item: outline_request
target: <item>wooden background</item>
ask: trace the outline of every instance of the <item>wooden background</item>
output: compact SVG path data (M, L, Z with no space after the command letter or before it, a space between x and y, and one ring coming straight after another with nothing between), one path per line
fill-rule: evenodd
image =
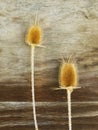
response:
M73 126L73 130L98 130L98 0L0 0L0 130L34 130L33 118L32 118L31 95L31 83L30 76L31 72L30 65L30 47L25 44L25 36L30 23L33 24L34 20L34 16L36 12L37 8L39 8L39 21L44 33L43 34L43 43L46 47L46 49L42 48L36 48L35 57L35 79L37 114L38 121L40 130L68 130L67 108L66 97L66 92L63 90L59 90L57 91L53 89L59 87L58 80L59 60L62 54L66 57L73 53L75 58L76 59L79 73L79 86L81 86L81 89L75 90L72 95L72 106Z

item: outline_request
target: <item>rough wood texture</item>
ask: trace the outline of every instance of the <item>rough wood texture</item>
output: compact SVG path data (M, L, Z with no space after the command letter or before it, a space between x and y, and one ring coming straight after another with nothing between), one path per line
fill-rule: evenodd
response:
M72 94L73 120L73 130L98 130L98 0L37 0L0 0L0 130L30 130L34 129L32 118L31 97L30 68L30 47L25 44L25 36L28 28L30 24L34 22L34 16L36 12L37 8L39 8L39 19L40 25L43 29L44 33L43 38L43 43L46 47L46 49L42 48L36 48L35 57L35 77L36 99L38 101L37 106L38 119L40 130L63 130L67 129L68 124L67 119L67 111L66 100L66 93L62 90L57 91L53 89L59 87L58 80L58 71L60 63L58 61L62 54L66 57L70 55L70 54L74 54L75 58L76 58L79 72L79 85L82 88L77 90Z

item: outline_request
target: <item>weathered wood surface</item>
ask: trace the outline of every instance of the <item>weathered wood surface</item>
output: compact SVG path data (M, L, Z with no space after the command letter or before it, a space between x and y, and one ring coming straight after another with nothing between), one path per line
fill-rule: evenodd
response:
M29 130L34 129L32 115L32 109L31 102L8 102L4 103L0 102L0 129L7 130L5 129L14 130ZM68 129L67 112L67 104L64 102L38 102L37 105L37 115L39 123L40 129L41 130L54 130L52 129L58 130L63 129L61 130ZM72 102L73 114L73 129L78 130L87 130L85 129L93 130L97 130L98 126L98 111L96 111L98 108L98 103L96 102L90 103L92 102L74 102L73 104Z
M32 114L31 99L30 63L30 47L25 44L25 36L31 20L33 24L35 14L38 7L39 9L39 19L40 25L43 29L44 33L43 38L43 43L46 47L46 49L42 48L36 48L35 57L35 82L37 107L37 113L40 130L63 130L68 129L67 114L66 96L66 92L62 90L56 91L53 89L59 86L58 81L59 60L62 54L66 57L74 52L75 59L76 57L79 73L79 85L82 88L77 90L72 94L72 104L73 126L73 130L98 130L98 0L46 0L28 0L30 1L22 0L0 0L0 130L34 130Z

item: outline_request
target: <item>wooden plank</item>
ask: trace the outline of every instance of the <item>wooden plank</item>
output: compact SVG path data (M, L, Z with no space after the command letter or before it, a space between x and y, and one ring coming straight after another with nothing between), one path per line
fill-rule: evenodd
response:
M46 49L42 48L36 48L35 53L35 89L37 105L37 114L40 130L63 130L68 129L67 109L66 98L66 92L62 90L53 90L59 86L58 80L59 68L60 64L58 60L59 60L63 54L65 58L70 55L73 54L77 62L78 71L79 75L79 85L82 89L75 90L72 95L73 121L73 130L98 130L98 0L87 0L83 1L79 0L40 0L36 1L36 0L23 1L19 0L1 0L0 3L0 130L29 130L34 129L32 114L31 99L31 79L30 56L31 58L30 48L25 42L25 37L30 23L34 24L34 16L36 12L37 8L39 8L39 23L43 30L43 43L46 47Z
M0 102L0 129L11 129L9 130L16 129L23 129L21 130L25 129L25 130L34 128L33 124L32 113L32 109L31 102ZM37 115L40 129L42 130L49 129L47 130L55 128L55 130L59 130L61 128L63 129L61 130L68 129L67 112L67 103L65 102L38 102L37 105ZM72 113L73 119L73 129L79 130L83 129L85 130L88 128L92 129L97 130L98 126L97 119L98 121L98 102L83 102L85 103L77 102L73 102L72 105L72 109L73 115Z

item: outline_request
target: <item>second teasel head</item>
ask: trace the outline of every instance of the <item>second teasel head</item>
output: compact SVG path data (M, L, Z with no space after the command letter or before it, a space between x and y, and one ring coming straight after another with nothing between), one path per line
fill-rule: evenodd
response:
M67 87L77 87L78 79L77 81L78 78L77 73L77 69L75 63L74 65L74 61L73 63L70 59L70 61L64 62L61 63L59 74L59 83L61 88L64 87L62 88Z

